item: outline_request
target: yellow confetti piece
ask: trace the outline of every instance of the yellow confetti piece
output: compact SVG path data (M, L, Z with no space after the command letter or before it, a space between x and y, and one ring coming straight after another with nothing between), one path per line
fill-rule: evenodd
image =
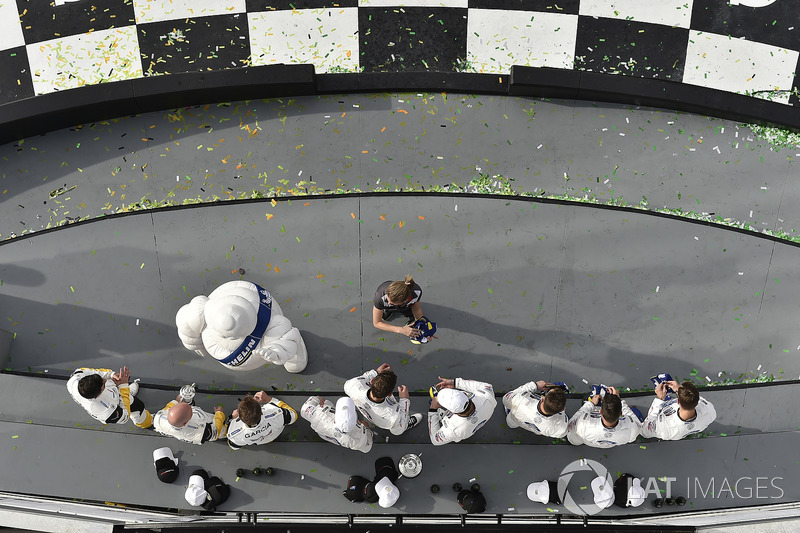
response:
M75 291L74 287L70 286L71 291L74 293Z
M140 265L140 269L143 269L145 265L145 263L143 263Z
M12 439L16 439L20 436L17 435L14 435L13 434Z

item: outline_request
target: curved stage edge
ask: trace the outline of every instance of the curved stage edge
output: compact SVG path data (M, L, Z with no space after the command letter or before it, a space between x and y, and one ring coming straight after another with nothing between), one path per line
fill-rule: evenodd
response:
M510 75L432 72L318 74L311 64L286 65L282 64L220 71L182 73L100 84L15 101L0 106L0 144L76 125L147 112L188 106L262 98L365 92L410 91L455 92L586 100L670 109L744 122L778 126L800 132L800 109L744 95L670 81L583 71L566 71L562 69L513 66Z

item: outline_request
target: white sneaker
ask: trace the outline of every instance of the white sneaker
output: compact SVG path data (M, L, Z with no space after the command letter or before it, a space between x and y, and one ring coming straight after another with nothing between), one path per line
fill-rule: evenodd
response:
M407 428L407 430L409 430L418 425L422 422L424 416L420 413L415 413L410 416L409 421Z
M133 381L133 382L129 384L129 392L131 396L136 396L139 390L139 383L140 379L138 378Z

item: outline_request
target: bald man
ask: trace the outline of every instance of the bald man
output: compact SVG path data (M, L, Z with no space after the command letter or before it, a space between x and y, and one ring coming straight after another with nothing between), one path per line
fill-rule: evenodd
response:
M221 406L215 406L213 415L197 407L184 402L179 394L176 399L168 403L165 408L157 412L153 418L154 429L161 434L174 437L182 441L198 445L208 441L214 441L225 437L227 431L226 416Z

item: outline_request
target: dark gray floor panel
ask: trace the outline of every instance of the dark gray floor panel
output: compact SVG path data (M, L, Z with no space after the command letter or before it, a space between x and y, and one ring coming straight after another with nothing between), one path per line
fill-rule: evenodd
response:
M174 343L168 322L158 315L163 304L159 279L159 262L155 250L151 217L146 214L93 225L71 231L38 236L35 240L24 240L3 251L8 263L3 265L5 311L17 335L11 346L10 367L20 370L28 369L70 371L73 367L105 365L116 369L127 363L140 376L148 376L147 368L157 368L160 375L171 375L171 365L164 366L162 356Z
M763 295L763 301L758 318L757 333L748 370L753 376L758 376L762 379L778 378L793 379L800 377L800 333L792 316L796 311L798 299L800 295L800 287L793 283L797 270L797 265L794 257L799 249L776 243L773 255L771 253L769 272L763 277L763 288L759 290Z
M666 370L681 380L691 378L700 382L719 381L718 372L736 376L746 370L754 329L742 327L757 316L760 298L754 295L760 290L772 245L725 231L655 218L580 208L575 208L567 224L560 284L557 330L562 332L563 338L556 350L557 365L574 381L602 382L607 384L624 383L636 388L648 386L645 378ZM740 270L748 270L748 276L738 276Z
M172 351L180 362L182 379L205 384L211 380L247 388L272 386L310 390L339 388L346 379L361 372L361 326L353 309L362 308L359 279L358 223L352 214L358 213L358 199L308 201L301 199L291 202L249 204L231 211L227 205L195 210L158 213L154 217L158 241L159 256L168 258L162 265L165 305L158 313L164 321L170 321L176 344ZM206 360L184 349L180 344L173 326L175 313L194 296L209 293L219 285L234 279L245 279L259 283L273 294L285 314L302 333L309 352L309 365L301 375L291 375L282 368L272 366L256 372L230 372L212 360Z
M748 128L725 121L672 112L592 103L449 94L404 94L308 97L203 106L150 114L86 126L79 131L63 130L0 147L4 163L0 185L7 208L0 210L0 237L5 238L76 218L120 211L137 202L177 202L248 197L254 193L283 195L293 190L360 189L443 186L454 182L464 185L483 174L505 176L515 191L596 196L603 203L616 198L635 205L646 200L649 207L717 214L761 229L781 228L790 233L800 228L792 207L797 193L791 179L795 150L775 150ZM48 193L71 189L51 200Z
M488 210L484 200L455 197L424 200L399 198L386 201L371 199L362 201L363 273L365 291L370 297L381 282L411 274L423 289L422 309L431 320L437 322L439 339L425 345L414 346L406 339L371 327L371 309L364 307L365 342L389 350L390 364L399 368L398 373L414 373L424 380L415 387L426 389L437 382L437 375L481 379L491 382L497 390L518 386L520 381L551 378L552 350L557 301L557 286L564 217L570 212L569 208L490 200L492 208Z
M613 475L625 471L644 478L675 477L673 490L681 494L683 484L698 478L706 487L709 480L733 479L741 470L742 476L771 475L797 476L798 466L790 459L798 441L798 433L780 433L767 436L773 453L751 464L764 437L743 437L628 446L609 450L596 450L563 446L537 448L535 462L528 447L509 445L452 445L438 448L430 445L376 445L368 458L330 445L282 443L232 453L222 442L193 446L153 434L127 435L14 423L0 425L0 438L7 443L0 451L7 472L0 482L2 491L35 492L43 495L185 509L189 508L182 496L190 473L200 466L233 486L231 498L220 508L224 510L306 512L308 497L314 495L314 512L413 513L456 513L460 511L449 488L455 481L465 485L477 480L488 499L488 512L547 513L547 509L524 498L526 484L544 479L556 480L563 468L582 457L597 461ZM339 494L350 474L373 476L373 459L386 454L396 459L408 452L422 453L424 468L418 479L397 481L402 493L398 504L392 509L348 502ZM180 460L181 475L174 485L157 483L152 465L152 449L168 445ZM690 508L703 509L756 504L762 501L725 500L715 492L715 497L690 494ZM278 470L273 478L236 478L234 469L272 466ZM52 442L57 439L62 450L82 450L86 460L65 459L65 455L52 453ZM796 484L784 483L782 497L773 499L772 503L796 500L800 495ZM570 494L583 494L580 485L590 480L577 477L569 485ZM117 475L109 475L108 465L119 464L122 456L124 465ZM433 482L441 485L444 491L434 496L427 489ZM645 506L625 513L650 514L653 508ZM782 461L785 465L779 474L768 467ZM623 511L609 510L603 514L613 515ZM664 490L665 482L653 482ZM564 507L550 506L562 512Z
M6 245L14 259L2 268L8 298L13 298L8 317L18 335L11 350L12 369L69 370L78 365L129 363L137 375L162 383L197 382L203 387L330 389L366 369L387 361L402 373L420 375L409 387L424 391L440 375L481 375L504 391L532 378L563 380L583 391L594 381L636 388L647 387L649 376L664 370L702 384L751 377L758 373L794 376L798 371L786 353L791 329L784 326L780 347L766 324L780 324L790 316L791 292L762 295L773 244L732 232L639 214L494 199L396 197L392 198L302 199L291 202L227 205L140 215L72 229ZM294 377L275 367L259 373L232 373L181 348L173 325L177 309L197 294L207 294L220 283L239 277L259 282L271 290L308 342L311 362L307 371ZM423 309L440 326L439 339L421 347L371 327L371 298L379 283L411 273L424 288ZM795 247L775 244L781 251L773 257L773 268L790 268ZM111 331L99 318L108 316Z

